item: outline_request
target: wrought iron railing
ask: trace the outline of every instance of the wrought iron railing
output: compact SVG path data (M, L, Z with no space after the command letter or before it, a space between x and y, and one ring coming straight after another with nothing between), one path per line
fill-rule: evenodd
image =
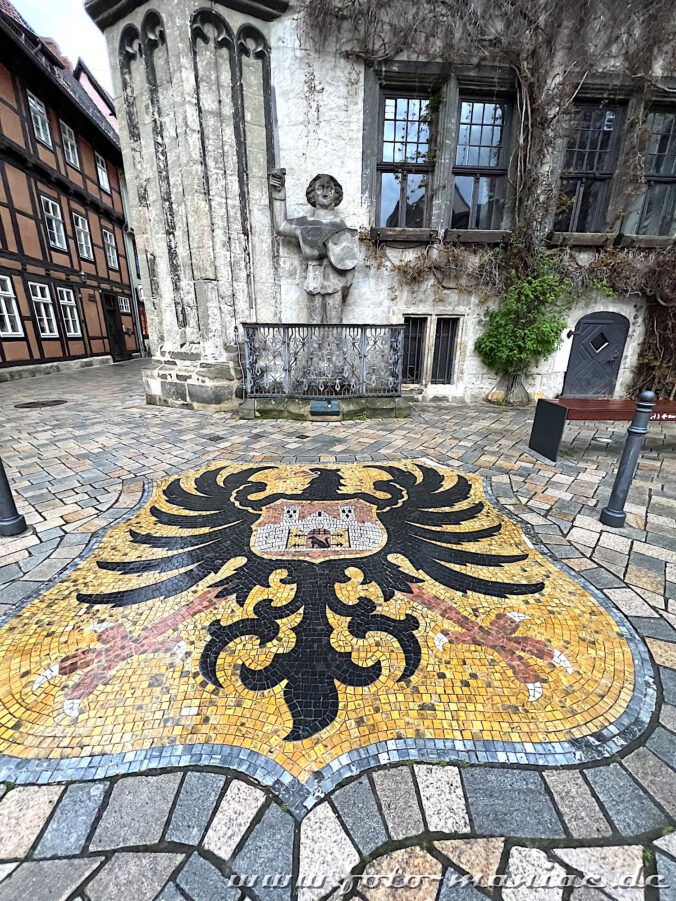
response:
M245 389L248 397L381 397L400 396L401 390L404 325L291 325L247 323L243 325L245 364Z

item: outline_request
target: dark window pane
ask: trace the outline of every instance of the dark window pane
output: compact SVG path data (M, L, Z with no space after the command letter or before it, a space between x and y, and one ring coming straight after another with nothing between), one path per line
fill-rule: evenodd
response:
M574 209L578 186L578 181L574 179L566 179L561 181L560 189L555 213L554 230L564 232L570 230L571 222Z
M405 225L408 227L421 227L424 225L425 199L427 180L426 174L415 174L409 173L407 177L406 188L406 220Z
M475 102L471 103L461 102L460 123L456 151L456 165L472 167L497 167L500 163L504 134L502 105L493 103ZM474 124L468 125L463 123L470 120Z
M453 380L453 370L458 322L457 318L441 317L437 319L431 382L435 384L451 384Z
M405 317L402 381L406 383L420 383L422 375L422 366L426 321L425 317Z
M648 140L646 158L646 172L651 175L659 175L667 177L676 176L676 113L667 113L653 112L648 115L646 122L648 133Z
M673 235L676 231L676 182L651 183L647 186L644 204L638 231L639 234L648 235Z
M472 197L474 185L474 178L470 176L456 176L454 180L454 189L451 228L466 229L471 227L469 223L472 203Z
M604 181L588 181L584 184L577 212L577 220L574 226L574 232L590 232L597 231L603 227L602 217L605 212L605 205L606 185Z
M398 227L399 223L400 187L400 175L397 173L381 173L381 186L379 226L384 227Z
M502 177L480 177L477 194L475 223L472 227L483 229L497 229L501 228L504 206L504 195L506 178Z
M568 131L564 168L570 172L596 172L609 173L612 168L611 150L617 123L617 112L613 110L585 105L576 108L569 114Z

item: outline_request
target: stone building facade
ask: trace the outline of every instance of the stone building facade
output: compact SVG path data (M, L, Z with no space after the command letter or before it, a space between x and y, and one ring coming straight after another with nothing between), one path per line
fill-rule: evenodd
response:
M88 0L86 9L106 34L111 57L125 166L131 184L144 283L149 286L150 333L155 367L148 371L146 387L149 401L222 409L237 404L238 339L242 322L306 322L303 260L297 244L273 234L267 175L271 169L285 168L289 216L307 216L306 186L317 173L328 172L338 179L345 195L339 212L348 226L360 231L360 258L342 316L345 323L405 323L405 389L418 396L471 400L484 396L497 382L473 349L492 301L464 279L404 278L401 265L447 246L462 246L472 255L507 238L513 226L510 168L515 126L515 89L510 69L489 65L455 66L433 59L394 59L374 67L343 54L340 46L321 46L304 30L299 5L282 0L217 0L207 8L190 0L159 0L155 2ZM543 226L555 244L568 244L582 266L607 245L663 247L673 242L676 199L676 79L657 58L651 104L643 111L648 145L645 188L627 205L622 170L625 124L635 108L633 80L610 60L607 73L589 75L576 95L566 128L550 157L565 202ZM630 384L644 330L644 298L591 291L572 307L559 349L529 376L528 388L535 394L625 395Z

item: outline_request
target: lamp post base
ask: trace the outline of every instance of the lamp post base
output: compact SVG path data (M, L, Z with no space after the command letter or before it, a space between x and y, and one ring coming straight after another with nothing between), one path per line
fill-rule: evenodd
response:
M23 515L18 515L10 519L6 519L0 520L0 536L5 537L15 536L22 533L27 530L27 526L25 518Z
M619 528L624 526L626 519L626 513L622 511L615 511L607 507L602 510L600 517L600 521L605 525L612 527Z

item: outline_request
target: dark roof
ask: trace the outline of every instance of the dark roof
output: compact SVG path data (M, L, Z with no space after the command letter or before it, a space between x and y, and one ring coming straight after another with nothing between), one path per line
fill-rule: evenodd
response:
M94 101L69 69L65 68L52 49L45 45L8 0L0 0L0 30L11 38L14 42L50 79L83 112L109 143L119 150L120 144L117 133L106 117L98 108Z

